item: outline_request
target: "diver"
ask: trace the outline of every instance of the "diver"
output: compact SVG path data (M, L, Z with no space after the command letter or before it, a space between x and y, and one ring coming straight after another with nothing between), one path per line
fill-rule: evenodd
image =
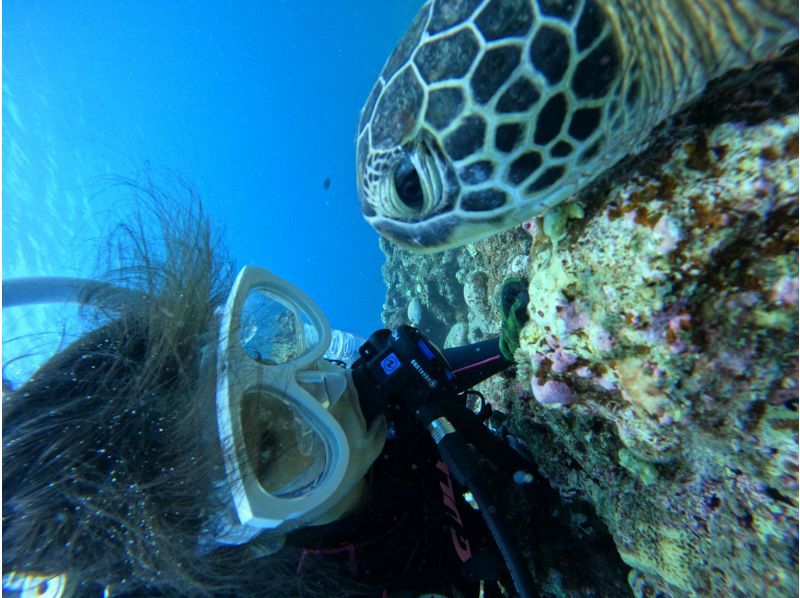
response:
M58 280L4 284L3 305L72 300L95 309L94 327L46 362L24 383L13 389L4 379L3 432L3 591L47 582L63 596L209 595L486 596L534 593L519 588L520 555L502 543L494 506L480 505L487 486L485 467L475 459L476 447L499 454L519 484L529 463L486 426L487 406L478 415L465 406L468 388L512 365L528 301L525 281L513 279L503 286L501 301L504 318L500 337L441 352L420 331L408 326L375 332L362 346L352 367L325 359L332 331L317 305L299 289L262 268L246 266L232 279L200 204L172 211L162 206L155 217L160 227L156 250L138 227L123 227L122 277L102 282ZM478 510L470 505L464 489L475 489Z

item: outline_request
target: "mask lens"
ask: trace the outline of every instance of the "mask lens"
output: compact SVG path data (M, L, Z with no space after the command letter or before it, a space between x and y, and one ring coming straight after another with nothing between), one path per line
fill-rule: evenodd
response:
M273 496L287 498L303 495L319 483L326 469L326 451L325 442L294 406L286 401L279 395L266 390L248 393L242 401L241 422L247 452L260 485Z
M248 293L242 308L239 334L240 342L246 354L253 359L268 365L279 365L287 363L297 358L309 350L321 336L303 311L273 295L267 289L255 288Z

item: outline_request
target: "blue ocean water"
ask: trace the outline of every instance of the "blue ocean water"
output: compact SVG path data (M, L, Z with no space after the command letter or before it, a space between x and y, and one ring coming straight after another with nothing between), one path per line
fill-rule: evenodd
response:
M3 233L2 277L53 275L92 276L102 236L124 215L119 199L123 192L108 185L114 176L136 176L150 169L187 180L200 194L213 219L225 228L230 252L238 265L257 263L303 288L325 311L333 327L366 336L381 326L380 314L385 295L377 233L366 224L359 213L355 180L355 135L358 113L384 63L422 3L418 0L197 0L114 2L91 0L3 0ZM4 372L13 382L69 335L75 308L8 308L3 315ZM21 352L20 336L32 359L5 365Z

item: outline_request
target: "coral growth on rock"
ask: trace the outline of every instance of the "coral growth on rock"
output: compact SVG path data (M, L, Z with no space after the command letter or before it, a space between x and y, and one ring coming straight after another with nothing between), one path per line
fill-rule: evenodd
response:
M498 333L497 291L505 276L527 272L530 282L529 322L522 334L515 377L494 377L479 388L496 408L505 411L550 482L567 499L588 500L613 537L617 552L631 570L628 580L634 595L794 595L797 590L798 457L798 173L797 48L785 58L720 83L693 108L661 127L647 151L625 161L560 213L467 247L429 256L411 254L381 242L388 259L383 271L388 287L383 323L390 327L402 323L409 300L416 296L424 309L423 331L439 344L479 340ZM541 573L561 588L548 591L570 594L569 568Z

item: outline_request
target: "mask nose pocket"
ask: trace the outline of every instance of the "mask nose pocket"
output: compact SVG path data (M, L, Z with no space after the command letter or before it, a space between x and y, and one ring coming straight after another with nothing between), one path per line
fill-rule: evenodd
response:
M316 371L302 371L296 373L295 378L299 386L305 390L315 398L325 409L329 409L331 405L335 404L344 393L347 387L347 382L346 378L343 374L338 372Z

